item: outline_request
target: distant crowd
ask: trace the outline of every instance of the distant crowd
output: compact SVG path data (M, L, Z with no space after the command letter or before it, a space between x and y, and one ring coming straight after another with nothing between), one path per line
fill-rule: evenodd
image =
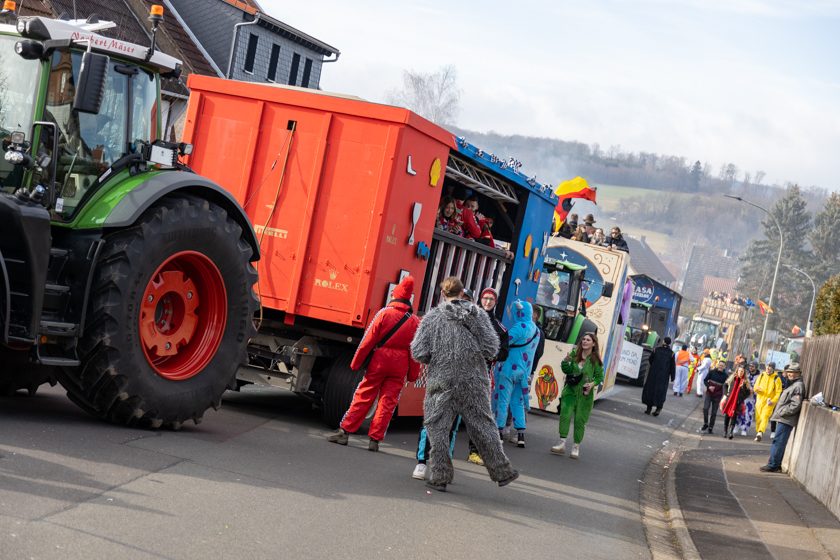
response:
M716 301L721 301L730 304L745 306L747 305L747 299L738 294L734 295L718 291L713 291L709 293L708 297Z
M796 426L805 392L800 364L791 362L780 375L773 361L764 366L741 355L736 356L732 368L727 370L728 353L707 347L700 353L698 349L682 344L676 354L671 350L671 338L665 337L662 344L649 357L649 368L642 395L642 402L646 407L644 413L658 416L662 409L671 383L674 396L681 397L695 392L698 398L703 398L703 425L698 431L702 434L713 434L718 411L723 415L723 438L733 439L737 433L744 437L750 435L751 428L755 428L755 441L760 443L769 426L771 443L770 454L767 464L760 468L765 472L780 472L783 455L792 429Z
M606 236L603 229L595 227L595 220L593 214L586 214L583 225L578 223L578 215L573 213L569 215L567 220L562 224L555 236L563 237L569 239L581 242L623 251L629 253L629 249L626 241L623 237L621 229L617 226L612 227L610 231L610 235Z

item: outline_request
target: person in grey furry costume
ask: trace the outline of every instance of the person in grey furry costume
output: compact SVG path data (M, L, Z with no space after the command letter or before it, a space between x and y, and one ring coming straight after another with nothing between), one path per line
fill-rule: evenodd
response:
M424 403L424 421L431 447L428 486L443 492L454 477L454 471L449 453L449 432L456 416L460 414L466 423L470 437L477 447L492 480L502 487L519 477L503 451L490 403L490 382L487 370L487 361L495 358L499 345L499 339L486 313L472 303L460 299L465 287L457 277L449 277L441 283L441 292L444 300L424 316L411 344L411 351L415 360L426 365L426 393Z

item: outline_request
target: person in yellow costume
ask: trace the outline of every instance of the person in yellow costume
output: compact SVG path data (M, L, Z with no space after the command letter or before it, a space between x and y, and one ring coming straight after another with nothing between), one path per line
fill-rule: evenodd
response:
M776 364L770 361L762 373L758 377L755 384L754 389L756 396L755 414L756 418L756 434L755 441L760 442L783 389L781 379L775 370Z

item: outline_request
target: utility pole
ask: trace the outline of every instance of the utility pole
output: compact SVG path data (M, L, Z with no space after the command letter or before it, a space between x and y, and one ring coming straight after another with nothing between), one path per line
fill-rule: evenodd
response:
M780 265L784 242L782 229L778 221L769 210L750 201L746 200L741 197L732 195L724 195L724 196L744 203L763 211L772 219L778 230L780 238L779 241L779 250L774 272L768 304L768 307L772 309L773 304L778 273ZM764 359L763 353L765 338L770 313L768 311L765 316L759 348L759 361Z

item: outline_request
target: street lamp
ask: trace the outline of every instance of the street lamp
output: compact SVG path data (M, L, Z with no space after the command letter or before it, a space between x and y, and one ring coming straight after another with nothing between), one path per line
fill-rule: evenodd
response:
M812 285L812 299L808 315L806 331L806 337L811 337L813 324L812 323L812 317L815 301L816 293L816 289L815 284L812 277L802 270L787 264L784 265L784 266L805 276L809 280Z
M776 285L783 247L783 235L781 227L778 221L772 213L765 208L752 202L746 200L741 197L732 195L724 195L725 197L730 198L749 205L761 210L767 214L774 222L779 232L780 238L780 245L769 297L768 303L768 307L772 308ZM759 358L763 359L763 353L765 337L770 314L768 311L765 316L759 348Z

